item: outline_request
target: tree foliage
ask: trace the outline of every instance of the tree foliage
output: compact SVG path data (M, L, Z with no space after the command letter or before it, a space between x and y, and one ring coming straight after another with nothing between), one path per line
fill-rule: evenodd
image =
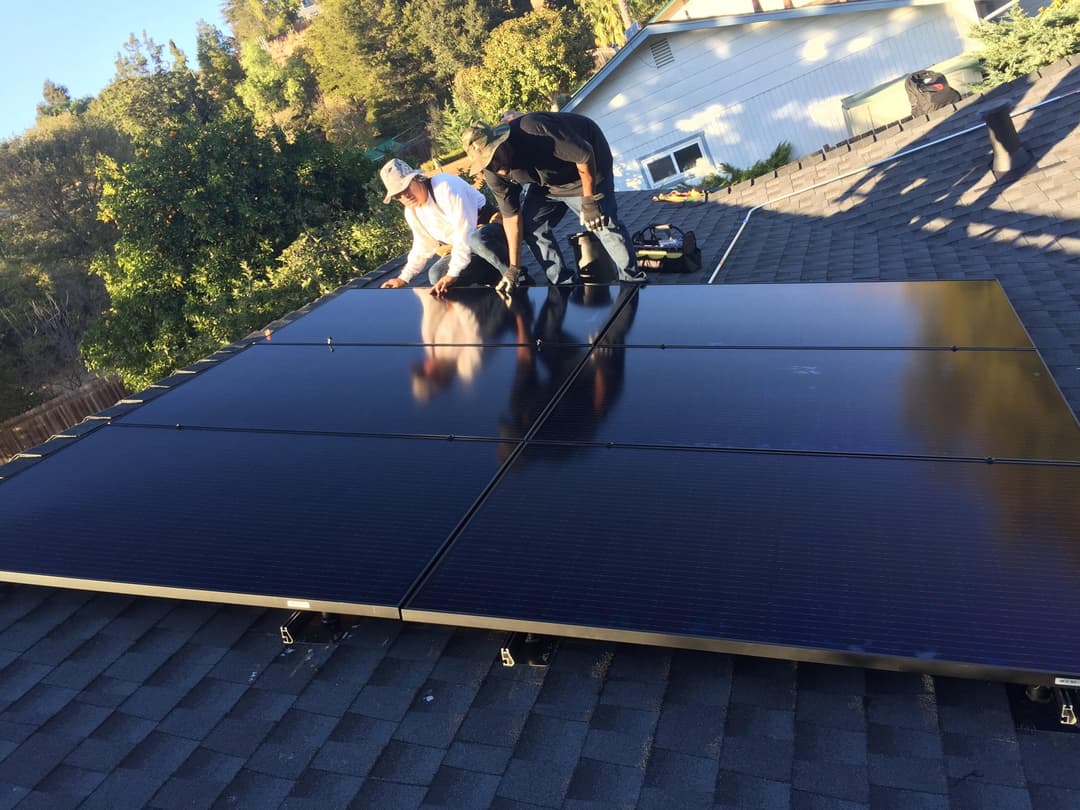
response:
M244 41L273 38L284 33L295 23L301 0L225 0L222 6L222 14L239 40Z
M69 112L39 120L38 124L22 136L0 144L0 247L0 257L25 262L48 263L59 259L88 262L92 255L111 246L116 234L114 228L97 220L97 208L102 188L95 171L102 155L123 161L131 153L128 144L110 125L93 116L78 116Z
M981 41L985 47L978 54L983 64L984 78L978 89L986 90L1025 75L1037 69L1080 51L1080 0L1055 0L1047 7L1043 8L1034 16L1028 16L1018 4L1001 19L981 22L972 28L972 36Z
M432 77L440 97L446 99L453 87L454 78L461 70L480 64L491 31L510 17L509 10L503 4L482 0L413 0L404 5L403 20L409 34L409 46L416 56L430 64Z
M99 256L92 269L104 279L112 305L83 346L89 368L118 373L130 386L143 385L258 326L252 299L280 254L306 228L318 228L348 212L363 213L362 188L375 169L358 155L302 135L290 143L276 129L265 136L258 135L250 118L226 117L206 124L181 126L169 137L140 147L134 159L125 164L111 163L104 172L106 183L101 205L102 217L115 224L120 235L113 253Z
M164 47L145 37L141 40L131 35L116 63L116 74L91 105L90 111L110 123L133 140L140 141L152 139L183 124L208 119L212 113L207 97L199 93L197 78L189 68L184 53L170 42L170 60L163 57Z
M280 64L260 42L248 41L242 46L241 55L244 77L235 90L247 107L261 124L277 126L291 134L307 126L316 98L316 85L314 76L307 61L299 54L289 55Z
M459 73L455 87L455 99L460 106L474 109L486 120L496 120L502 111L512 108L530 110L552 109L561 95L570 91L588 77L593 62L587 51L591 46L591 35L586 25L571 11L544 8L503 23L490 35L481 65Z
M577 7L593 32L595 44L599 46L620 46L626 43L626 32L633 20L644 24L668 3L668 0L581 0L576 0Z
M363 112L365 122L376 134L391 135L422 124L424 110L435 98L433 68L427 62L416 59L404 20L401 4L395 0L322 0L318 14L306 32L305 41L310 48L313 66L323 97L332 100L336 98Z
M791 162L793 147L790 142L782 141L774 149L768 158L757 161L748 168L742 169L727 163L720 163L721 174L719 178L722 185L734 184L765 175Z
M236 40L228 36L212 25L200 21L197 27L196 51L198 67L197 88L214 115L220 115L229 110L234 111L239 101L237 90L245 75L238 56Z
M85 381L85 371L77 349L78 343L86 329L104 306L105 296L101 284L86 285L83 267L59 259L51 263L47 269L18 262L0 262L0 421L27 410L55 393L76 388Z
M88 97L77 99L72 99L66 86L56 84L49 80L45 80L43 87L43 101L36 106L37 119L56 116L67 113L80 114L86 111L92 99Z

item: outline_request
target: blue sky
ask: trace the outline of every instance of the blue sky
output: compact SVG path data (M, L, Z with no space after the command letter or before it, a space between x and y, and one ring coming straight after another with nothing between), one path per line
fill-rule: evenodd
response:
M228 32L220 11L221 0L108 0L96 3L89 0L17 0L5 3L4 24L7 40L0 49L0 140L20 134L34 123L36 105L41 100L43 83L47 79L67 87L73 97L96 95L114 76L116 57L132 32L141 38L143 30L156 42L165 46L171 38L185 52L194 65L197 20L202 19Z

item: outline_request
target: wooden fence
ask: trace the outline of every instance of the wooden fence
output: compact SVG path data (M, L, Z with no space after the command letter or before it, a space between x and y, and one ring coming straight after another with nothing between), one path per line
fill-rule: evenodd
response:
M125 396L128 390L117 380L96 380L74 391L67 393L48 401L21 415L0 423L0 465L14 455L41 443L53 435L80 422L87 416L109 407Z

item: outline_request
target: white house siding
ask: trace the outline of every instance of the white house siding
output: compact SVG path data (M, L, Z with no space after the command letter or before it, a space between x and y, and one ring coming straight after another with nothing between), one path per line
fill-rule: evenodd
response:
M703 138L706 160L715 166L723 162L743 167L768 156L781 140L791 141L798 156L847 138L840 100L848 95L959 54L965 49L963 39L945 6L933 5L765 22L667 35L673 61L656 69L648 41L636 49L615 72L576 105L575 110L599 122L615 153L617 188L624 190L650 187L641 165L644 158L698 135Z

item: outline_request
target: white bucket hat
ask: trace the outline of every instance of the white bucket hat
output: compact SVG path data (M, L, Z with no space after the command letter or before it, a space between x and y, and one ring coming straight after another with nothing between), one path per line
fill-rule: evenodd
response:
M402 160L395 158L387 162L380 170L380 177L387 190L383 203L390 203L393 197L404 191L410 184L413 178L423 176L423 172L415 169Z

